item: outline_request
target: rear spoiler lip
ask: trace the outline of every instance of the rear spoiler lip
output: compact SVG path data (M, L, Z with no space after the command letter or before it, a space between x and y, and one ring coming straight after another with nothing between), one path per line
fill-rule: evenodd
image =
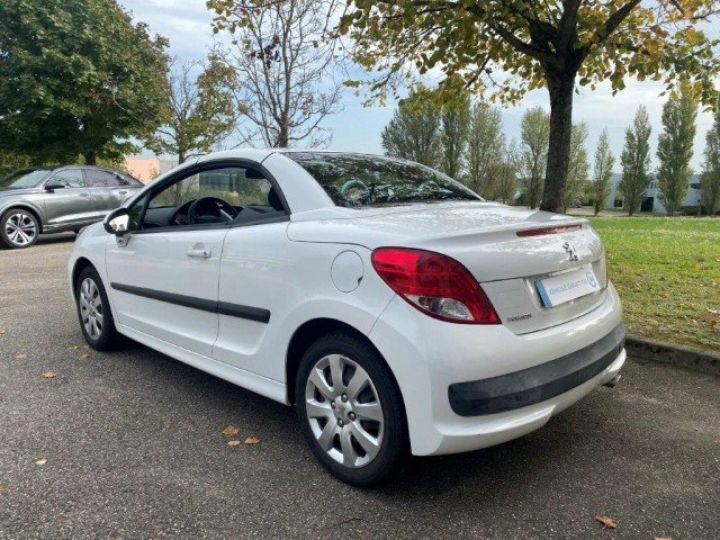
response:
M582 229L583 224L579 223L574 224L556 225L520 230L516 231L516 235L519 237L531 237L572 232Z

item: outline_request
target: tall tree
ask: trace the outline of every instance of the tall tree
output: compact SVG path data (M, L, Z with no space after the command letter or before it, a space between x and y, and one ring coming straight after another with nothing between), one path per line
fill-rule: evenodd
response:
M0 150L0 178L16 170L34 165L41 165L44 163L39 163L35 160L25 155L21 155Z
M627 128L625 136L625 144L621 155L622 177L618 185L618 189L623 196L625 208L631 217L639 207L645 194L649 179L648 170L650 166L650 152L649 141L651 129L646 108L640 105L635 116L632 128Z
M215 12L214 31L230 33L233 48L224 55L225 61L237 74L236 98L240 109L253 128L243 138L258 139L267 147L287 147L302 144L310 146L324 146L330 142L331 134L322 124L326 117L340 111L340 101L344 85L334 75L338 62L336 42L327 37L328 22L336 16L338 3L334 0L207 0L207 6Z
M459 178L463 168L463 161L468 133L468 118L470 114L470 98L467 92L462 92L446 101L442 106L441 133L443 152L443 170L449 176L455 179Z
M567 182L564 199L564 208L573 207L578 199L582 197L586 189L588 180L589 168L587 153L585 146L588 131L586 123L572 125L572 131Z
M593 200L594 210L594 215L598 215L603 208L611 192L611 180L613 172L614 158L610 149L607 129L603 129L599 139L598 146L595 153L594 160L594 166L592 183L590 189L591 196Z
M543 190L543 180L547 159L548 149L549 115L540 107L535 107L526 111L523 116L521 126L521 149L519 153L519 163L528 203L531 208L536 208L542 196Z
M382 145L387 155L415 161L431 167L437 167L442 158L442 141L440 133L441 119L441 110L430 97L430 92L423 88L415 88L408 97L400 101L392 119L382 132Z
M500 110L485 103L479 102L472 107L469 122L467 152L466 158L467 168L466 184L482 196L492 198L494 190L493 181L496 177L497 170L502 161L504 137L502 131Z
M0 148L41 159L70 160L82 153L87 163L94 164L99 157L116 158L135 148L129 139L145 137L157 128L165 96L161 74L166 71L165 38L150 37L146 24L132 22L132 17L113 0L2 0L0 6Z
M165 90L167 101L163 116L163 124L146 142L146 146L158 153L167 153L177 155L179 163L183 163L188 155L193 152L209 152L213 146L232 132L235 126L237 117L232 90L236 81L234 71L226 66L216 55L211 54L204 65L196 61L182 63L174 59L168 71Z
M692 173L690 163L693 153L693 145L696 129L695 123L697 112L697 103L693 95L692 89L688 85L682 84L679 92L673 92L664 106L662 115L663 131L659 136L657 154L659 161L658 177L659 195L667 211L671 215L680 208L687 192L688 186Z
M709 215L714 215L720 208L720 110L715 115L714 122L711 128L706 135L706 142L704 166L703 174L701 180L701 190L702 204Z
M444 78L440 86L448 88L460 85L482 87L495 84L495 96L514 103L528 90L544 86L549 92L551 115L549 135L551 152L547 154L546 183L542 209L561 210L569 165L573 96L576 84L592 87L608 79L614 91L623 90L626 77L662 79L669 85L682 78L692 80L700 90L705 104L714 103L716 92L714 81L720 67L713 54L714 41L697 28L700 22L709 20L718 10L718 0L661 0L655 3L636 0L568 0L544 2L522 2L515 0L487 0L482 2L466 0L351 0L354 8L341 19L340 32L350 32L356 42L355 57L362 65L382 71L381 77L371 82L371 91L378 93L409 74L440 67ZM504 71L510 76L494 79L493 73Z
M493 198L500 201L505 204L511 204L516 191L517 179L517 170L516 161L514 158L514 147L511 145L505 150L502 161L496 167L496 180L494 196Z

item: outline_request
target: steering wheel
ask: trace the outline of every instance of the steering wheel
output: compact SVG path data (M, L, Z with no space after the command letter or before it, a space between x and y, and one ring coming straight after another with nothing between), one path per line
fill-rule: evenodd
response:
M368 193L368 188L366 184L360 180L356 179L350 179L341 186L339 190L341 195L346 199L356 203L364 200Z
M191 203L187 211L187 220L189 224L194 224L203 223L201 218L208 215L220 218L227 223L231 222L238 216L238 210L227 202L221 199L214 197L201 197Z
M440 188L436 181L432 180L429 180L422 182L418 188L419 191L421 192L429 190L439 190Z
M191 200L177 207L168 220L168 225L189 225L188 214L188 210L194 201Z

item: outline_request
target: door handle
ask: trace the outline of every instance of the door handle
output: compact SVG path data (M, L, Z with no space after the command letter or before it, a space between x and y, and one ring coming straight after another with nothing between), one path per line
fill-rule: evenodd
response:
M125 195L127 194L127 190L121 190L117 192L121 195Z
M211 252L207 250L203 249L192 249L187 252L187 256L191 258L203 259L207 259L211 257Z

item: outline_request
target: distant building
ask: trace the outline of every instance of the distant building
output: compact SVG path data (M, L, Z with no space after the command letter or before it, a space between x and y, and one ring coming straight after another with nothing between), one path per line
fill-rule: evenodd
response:
M662 203L659 192L658 182L655 175L650 175L650 181L646 189L645 195L640 207L640 212L662 213L666 213L666 209ZM697 207L700 203L701 198L700 179L700 175L695 174L690 179L687 192L685 198L680 207ZM617 173L612 175L611 184L612 186L611 193L606 203L606 207L610 209L615 208L622 208L622 196L618 190L618 185L621 179L621 175Z
M168 160L155 158L127 157L124 164L127 171L136 178L147 184L158 176L167 172L178 165L178 161L174 160Z

